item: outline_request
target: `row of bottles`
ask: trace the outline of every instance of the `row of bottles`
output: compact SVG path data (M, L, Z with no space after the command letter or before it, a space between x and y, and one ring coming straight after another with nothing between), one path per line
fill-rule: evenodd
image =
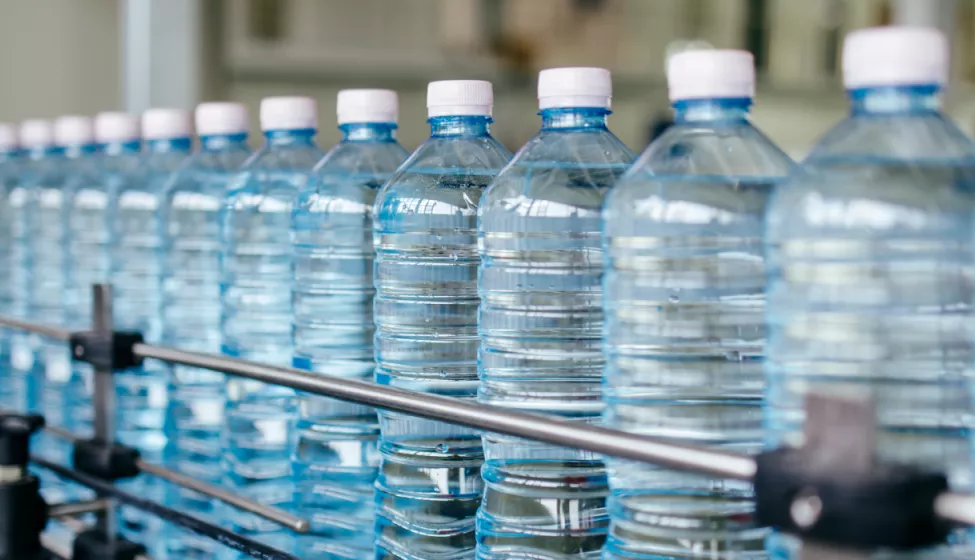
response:
M607 128L612 92L609 71L593 67L543 70L538 85L541 131L513 156L490 135L493 89L484 81L433 81L427 92L431 136L410 155L396 142L397 96L389 90L343 90L336 101L342 140L325 154L315 145L316 103L304 97L268 98L260 105L264 145L251 155L245 141L249 115L238 103L206 103L195 111L199 150L192 151L190 118L184 111L155 109L137 119L116 113L59 120L53 136L42 121L21 125L19 152L12 131L0 126L0 182L4 187L2 240L7 312L78 327L90 320L87 284L108 281L115 287L117 327L140 330L152 342L490 404L689 443L753 453L765 446L800 443L803 395L811 390L870 394L878 403L878 456L942 469L958 491L972 488L970 443L973 285L972 225L975 147L940 111L939 94L947 79L947 40L937 31L920 28L875 28L848 36L842 62L853 111L820 142L803 165L796 165L747 120L756 84L751 53L733 50L688 51L670 57L667 74L676 123L636 158ZM301 537L195 494L137 478L133 489L308 559L749 559L801 557L800 544L755 525L749 485L717 480L365 407L187 367L149 363L118 375L119 438L155 461L312 520L312 533ZM38 385L36 406L81 430L91 422L85 368L71 365L64 345L6 333L3 347L10 365L3 396ZM157 559L234 555L209 541L161 527L151 517L125 510L124 527L134 539L151 542ZM950 549L903 556L917 559L971 553L966 533L958 532Z

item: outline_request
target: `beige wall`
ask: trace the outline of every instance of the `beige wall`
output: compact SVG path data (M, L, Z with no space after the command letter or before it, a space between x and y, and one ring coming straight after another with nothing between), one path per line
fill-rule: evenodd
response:
M72 113L89 114L118 107L120 99L118 13L117 0L0 0L0 120L13 121L31 117L51 117Z

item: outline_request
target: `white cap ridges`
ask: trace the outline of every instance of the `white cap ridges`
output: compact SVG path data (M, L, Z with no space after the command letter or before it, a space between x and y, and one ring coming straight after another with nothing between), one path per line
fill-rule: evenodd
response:
M260 122L262 131L279 130L317 129L318 124L317 111L317 104L314 99L307 97L271 97L262 99L260 107Z
M590 107L607 108L611 107L612 89L611 76L610 71L602 68L576 67L544 69L539 73L538 84L538 91L539 109L566 107Z
M398 97L395 91L383 89L347 89L339 91L337 98L337 112L338 124L355 123L394 123L398 121Z
M145 111L142 115L142 135L147 140L185 138L192 135L192 124L190 114L187 110L171 108L153 108Z
M53 129L50 121L39 119L29 119L21 122L19 129L19 136L21 145L26 148L46 147L53 145Z
M209 102L198 105L195 111L195 118L197 133L201 136L225 135L246 133L249 129L249 116L247 108L242 103L228 102Z
M723 49L686 50L671 56L667 63L667 75L670 101L694 99L747 98L754 97L755 85L755 74L753 54L745 50Z
M0 151L7 152L16 150L19 146L17 126L9 123L0 123Z
M491 82L476 80L450 80L448 81L437 81L429 83L427 93L427 101L428 113L429 117L446 116L491 116L493 108L493 88Z
M54 125L54 135L55 143L60 146L84 145L94 143L94 125L92 119L86 116L66 115L56 119Z
M97 142L102 144L114 142L129 142L139 140L141 136L140 131L140 123L138 117L121 112L102 112L95 116L95 137Z
M893 26L863 29L851 32L846 37L843 50L842 61L844 86L848 89L882 86L937 84L942 85L947 82L949 71L949 48L947 39L942 32L934 28Z

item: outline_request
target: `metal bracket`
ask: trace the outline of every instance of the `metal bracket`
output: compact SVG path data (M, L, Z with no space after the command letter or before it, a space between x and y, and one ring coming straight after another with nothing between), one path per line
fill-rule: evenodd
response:
M72 558L74 560L135 560L146 553L146 547L124 539L120 537L108 538L100 531L95 528L78 534L74 540Z
M132 352L133 346L144 341L141 333L133 332L115 332L105 333L93 331L86 331L70 334L70 344L73 358L90 364L97 368L114 371L140 366L144 360Z
M759 455L755 480L756 513L761 523L802 538L802 560L828 560L866 558L866 551L880 549L911 550L944 543L951 527L935 514L935 500L949 489L944 475L925 472L912 466L879 464L874 460L875 412L871 400L812 394L806 400L807 415L804 446L799 449L784 448Z

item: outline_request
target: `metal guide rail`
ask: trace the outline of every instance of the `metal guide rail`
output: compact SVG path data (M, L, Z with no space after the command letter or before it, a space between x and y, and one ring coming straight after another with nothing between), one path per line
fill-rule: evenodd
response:
M111 291L107 285L95 285L92 330L76 332L2 316L0 325L70 343L74 359L92 364L94 371L95 438L86 441L53 426L45 429L74 441L74 469L33 458L34 463L96 490L96 502L58 504L50 510L61 518L77 511L97 514L96 527L81 533L75 543L74 557L94 558L78 551L79 541L95 540L102 549L115 552L132 544L117 536L115 502L124 502L258 558L289 559L294 557L199 519L116 489L111 482L143 472L220 500L301 533L309 531L309 522L282 510L239 497L219 487L141 460L134 450L114 443L115 392L113 372L140 364L146 358L207 369L327 397L494 432L715 477L748 481L754 484L757 521L804 540L803 558L861 558L878 549L918 549L943 543L956 525L975 525L975 496L951 493L944 475L907 466L876 463L872 453L876 419L871 401L811 394L806 401L805 445L801 448L784 448L765 452L756 457L690 445L463 400L225 357L146 344L139 333L115 332L112 323ZM7 434L2 419L25 417L0 414L0 475L9 463L26 479L26 439L33 429ZM0 476L0 557L4 559L10 528L4 517L4 482L18 478ZM25 449L11 462L4 451L10 439ZM97 556L105 559L144 556L144 550L137 546L120 556ZM8 556L15 559L35 560L36 556Z

